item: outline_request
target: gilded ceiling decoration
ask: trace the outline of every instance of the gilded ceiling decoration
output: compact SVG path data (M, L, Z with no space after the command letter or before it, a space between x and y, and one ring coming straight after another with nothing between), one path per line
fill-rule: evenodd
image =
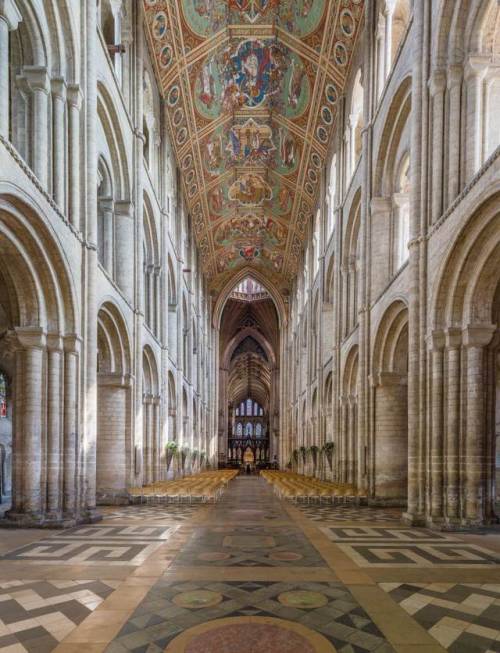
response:
M148 39L166 105L170 132L206 273L217 288L244 265L256 266L281 286L294 277L303 245L306 227L314 209L323 168L363 11L363 0L144 0Z

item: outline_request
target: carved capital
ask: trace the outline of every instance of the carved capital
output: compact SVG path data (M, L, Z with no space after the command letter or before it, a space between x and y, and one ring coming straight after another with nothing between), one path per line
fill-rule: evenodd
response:
M496 326L491 324L481 324L477 325L470 325L463 330L463 340L464 344L467 348L476 347L484 347L489 344L496 329Z
M46 332L40 327L16 327L15 330L18 340L22 347L27 348L45 348L46 344Z
M12 0L0 0L0 19L6 22L9 30L13 31L17 29L18 25L22 20L22 16L17 7L16 3Z

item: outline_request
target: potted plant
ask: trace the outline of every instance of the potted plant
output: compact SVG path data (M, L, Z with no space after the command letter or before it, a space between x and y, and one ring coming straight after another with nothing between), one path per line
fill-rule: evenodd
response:
M327 460L331 471L333 467L333 454L335 446L334 442L330 441L327 441L323 446L323 451L325 456Z
M184 471L186 460L189 454L190 450L188 446L184 446L180 451L180 457L181 469Z
M314 445L308 448L313 462L314 467L315 469L317 465L318 455L320 450L318 446Z
M294 449L292 453L292 459L296 466L298 464L299 456L299 451L298 449Z
M178 444L174 441L170 441L166 444L165 449L167 472L170 470L170 467L178 449Z
M306 463L307 449L305 446L301 446L299 449L299 451L302 457L303 463L304 464Z

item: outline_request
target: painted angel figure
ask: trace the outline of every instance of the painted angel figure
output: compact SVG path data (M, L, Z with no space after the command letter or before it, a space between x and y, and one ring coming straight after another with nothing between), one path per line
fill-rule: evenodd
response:
M293 59L292 62L292 72L290 78L288 92L288 102L291 107L296 108L301 94L302 88L302 83L305 73L305 72L301 64L297 65Z
M200 74L201 90L199 98L205 104L208 109L210 109L215 97L215 86L214 77L212 73L212 66L211 62L206 62L203 66Z

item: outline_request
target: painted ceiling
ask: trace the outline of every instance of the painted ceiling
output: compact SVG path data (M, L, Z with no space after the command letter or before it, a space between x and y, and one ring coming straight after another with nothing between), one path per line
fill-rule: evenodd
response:
M205 271L216 289L244 266L256 267L279 285L286 286L296 273L308 223L314 210L325 161L363 12L363 0L144 0L148 40L166 106L170 132Z

